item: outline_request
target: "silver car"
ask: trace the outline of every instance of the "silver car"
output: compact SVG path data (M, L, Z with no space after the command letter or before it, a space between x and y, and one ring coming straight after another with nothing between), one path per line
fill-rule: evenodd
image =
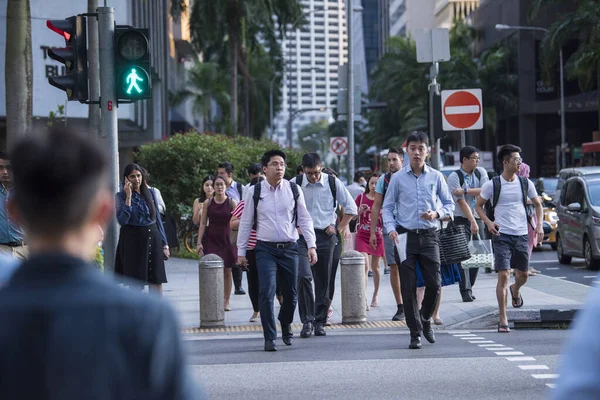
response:
M600 268L600 175L591 175L586 177L581 176L571 177L563 185L557 210L559 218L557 232L557 254L560 264L570 264L572 257L583 257L587 268L596 270Z
M600 167L592 166L587 167L579 167L565 168L561 170L558 175L558 181L553 199L555 203L559 202L561 197L561 193L564 183L570 178L576 176L586 176L600 174Z

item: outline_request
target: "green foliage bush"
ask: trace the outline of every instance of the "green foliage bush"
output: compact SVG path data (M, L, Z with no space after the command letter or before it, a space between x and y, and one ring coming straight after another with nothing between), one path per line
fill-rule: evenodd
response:
M215 174L219 163L225 161L232 162L235 168L234 175L235 180L244 184L248 182L247 168L250 163L260 162L264 151L281 148L271 141L262 140L260 141L244 137L231 137L215 134L198 134L194 131L183 134L176 134L167 140L143 145L135 156L136 162L144 167L149 171L151 184L159 189L166 204L168 212L178 220L184 214L191 211L191 206L195 198L199 196L203 178L209 174ZM283 149L287 155L287 164L286 179L295 176L295 168L300 164L302 154L294 150Z

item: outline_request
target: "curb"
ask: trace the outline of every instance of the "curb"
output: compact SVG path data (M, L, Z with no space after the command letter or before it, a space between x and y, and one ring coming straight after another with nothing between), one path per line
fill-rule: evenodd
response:
M507 309L507 315L509 324L512 328L519 329L535 329L546 328L563 329L568 327L575 317L579 308L574 308L541 309ZM447 326L443 329L495 329L498 322L498 309L473 318Z

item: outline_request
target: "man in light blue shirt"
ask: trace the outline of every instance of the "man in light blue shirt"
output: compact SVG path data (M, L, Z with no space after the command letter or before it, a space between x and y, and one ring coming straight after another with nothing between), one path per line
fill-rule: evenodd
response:
M428 154L428 136L422 132L412 132L406 140L410 164L392 176L384 201L382 211L385 230L394 242L398 237L398 233L407 233L406 253L407 257L400 267L401 289L406 319L411 335L410 349L421 349L421 332L430 343L434 343L435 339L430 320L433 311L439 299L441 282L440 267L439 242L437 234L438 221L452 214L454 210L454 202L443 175L425 164L425 160ZM416 264L418 260L425 282L425 294L420 313L416 297ZM438 197L443 207L438 208Z
M315 234L318 260L316 264L311 265L307 256L307 243L302 235L298 241L300 255L298 277L299 281L298 287L299 312L303 327L301 334L302 339L311 337L314 329L315 336L326 336L324 326L327 320L327 315L330 305L329 287L330 283L334 249L337 243L337 232L345 230L354 215L357 215L357 207L349 192L339 179L322 172L322 161L317 153L308 153L303 156L302 163L304 170L304 175L299 176L295 181L302 189L306 203L307 210L312 218ZM341 221L337 226L337 202L344 208L344 215Z
M13 186L12 177L12 170L9 158L6 153L0 152L0 253L10 256L14 258L23 260L27 257L28 253L27 247L24 242L24 231L17 223L10 218L7 207L8 200Z

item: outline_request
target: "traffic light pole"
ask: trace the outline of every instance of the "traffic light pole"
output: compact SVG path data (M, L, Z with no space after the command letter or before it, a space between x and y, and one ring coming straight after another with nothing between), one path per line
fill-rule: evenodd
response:
M115 33L114 14L114 7L98 7L98 26L100 73L100 106L101 110L100 127L100 136L105 143L110 156L110 188L113 193L117 193L119 189L119 165L118 142L118 124L115 67L115 60L114 37ZM105 253L104 259L106 270L114 271L114 265L118 239L118 229L116 217L113 217L105 233L104 243Z
M429 85L429 127L430 145L432 149L431 160L431 166L435 169L440 169L440 140L435 138L435 131L434 100L436 95L439 95L440 91L440 86L437 81L437 77L439 73L439 63L435 61L430 70L431 83Z

